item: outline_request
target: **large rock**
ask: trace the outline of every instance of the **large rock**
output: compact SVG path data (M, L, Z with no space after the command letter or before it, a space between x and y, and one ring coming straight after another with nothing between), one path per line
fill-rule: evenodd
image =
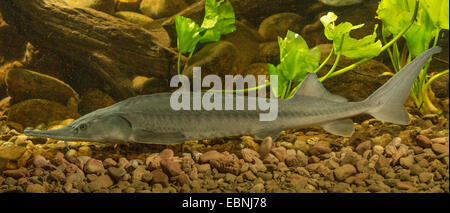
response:
M133 79L133 86L134 88L138 94L150 94L157 93L166 92L169 90L167 82L161 79L153 77L150 78L142 76L138 76Z
M147 16L136 12L128 11L119 11L114 14L115 16L130 22L143 27L144 26L149 24L154 21L153 19Z
M259 52L259 46L260 42L264 39L259 35L257 31L238 21L234 24L236 25L236 30L229 34L223 35L221 40L228 41L235 45L238 51L239 58L238 59L238 64L237 69L235 74L240 74L244 68L248 65L258 56Z
M288 30L298 33L300 33L304 25L302 17L294 13L280 13L271 16L265 19L261 24L258 31L263 38L267 41L273 41L277 40L278 36L284 38L286 35Z
M142 0L116 0L116 10L119 11L137 11L139 10L139 6Z
M9 69L17 68L23 66L20 62L16 61L9 63L8 62L0 66L0 98L3 98L7 96L7 95L6 76ZM1 58L0 60L0 65L1 63Z
M257 80L258 75L265 75L267 80L269 75L268 70L268 64L266 63L254 63L249 65L240 73L240 74L245 77L247 75L254 75Z
M115 16L142 27L153 33L160 44L168 48L171 44L171 39L169 36L168 32L162 27L161 22L162 21L156 21L149 17L145 15L136 12L126 11L120 11L115 13Z
M86 114L88 113L96 110L102 108L112 105L116 103L114 99L107 94L97 89L93 89L95 90L90 90L84 94L83 95L79 104L79 113L82 114Z
M444 98L449 97L449 75L448 73L444 75L439 77L431 83L431 87L433 92L434 92L436 97L440 98Z
M50 76L42 74L29 70L16 68L9 70L6 77L6 81L8 93L8 95L12 97L12 101L16 103L29 99L45 99L61 103L61 104L66 105L71 98L75 99L75 101L79 101L79 96L70 86L59 80Z
M49 123L49 122L62 120L70 118L77 118L81 116L78 113L72 110L67 107L55 102L43 99L30 99L19 103L12 106L11 107L8 113L8 121L16 122L20 124L25 127L30 127L35 126L42 123Z
M202 76L213 74L220 76L229 75L233 74L237 68L238 60L238 51L236 47L231 43L227 41L220 41L216 43L210 43L204 46L201 50L194 54L188 62L188 64L182 73L192 79L193 73L193 67L201 67Z
M159 18L167 17L171 16L184 9L188 6L183 0L142 0L141 4L140 5L140 9L142 13L152 18L158 19Z
M65 2L69 5L73 7L85 7L94 9L100 11L110 14L113 14L115 9L115 1L113 0L65 0Z
M277 41L273 41L271 42L265 42L260 44L259 47L259 53L255 61L260 62L267 63L271 63L275 65L278 65L280 62L280 50L279 45Z

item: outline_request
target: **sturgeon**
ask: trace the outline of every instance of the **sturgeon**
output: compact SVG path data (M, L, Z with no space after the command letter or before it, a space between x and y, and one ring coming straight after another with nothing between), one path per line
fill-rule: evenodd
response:
M339 136L350 137L354 132L354 125L350 117L362 114L369 114L381 121L404 125L410 124L410 119L408 113L403 105L417 76L432 55L441 52L441 47L435 47L426 51L409 63L366 99L360 102L348 102L345 98L329 93L323 86L314 73L308 74L296 92L295 96L288 100L278 100L278 117L273 121L259 121L260 110L219 110L173 110L169 104L171 93L163 93L133 97L105 108L99 109L83 116L64 127L56 130L24 131L26 135L44 137L67 141L88 141L108 143L178 144L191 140L210 139L228 136L253 135L261 139L270 136L275 140L283 129L305 127L315 125L319 125L328 132ZM245 104L248 100L261 97L245 97ZM230 97L235 99L236 95Z

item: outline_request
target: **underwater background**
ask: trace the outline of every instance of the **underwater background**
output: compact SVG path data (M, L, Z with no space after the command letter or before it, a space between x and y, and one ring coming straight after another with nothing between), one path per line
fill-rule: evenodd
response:
M417 6L415 0L276 0L1 0L0 8L0 192L59 193L199 193L203 192L286 193L361 193L365 192L412 193L449 193L449 155L448 0L436 1L421 0ZM296 129L285 129L277 139L257 139L253 136L233 136L208 140L187 141L181 145L122 144L68 141L68 148L63 141L24 135L24 130L60 129L83 115L135 96L175 91L169 85L170 79L178 73L192 77L192 66L202 66L202 75L264 75L275 74L283 77L280 99L285 99L302 81L308 72L316 72L326 89L351 101L361 101L365 99L416 56L432 46L442 46L442 52L434 56L420 76L405 104L411 119L410 125L399 125L380 121L366 114L354 117L355 133L350 137L341 137L328 133L318 126Z

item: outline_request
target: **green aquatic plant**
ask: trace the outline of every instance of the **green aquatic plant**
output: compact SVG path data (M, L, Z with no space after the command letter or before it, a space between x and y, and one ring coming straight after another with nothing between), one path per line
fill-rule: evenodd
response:
M201 27L191 19L189 18L177 15L174 17L177 35L178 60L177 68L178 74L181 74L181 54L189 54L188 59L189 60L194 52L198 43L216 42L220 40L221 36L235 31L235 16L233 7L229 1L221 0L218 1L214 0L206 0L205 5L205 15Z
M348 22L344 22L336 25L337 16L331 11L320 19L324 27L324 34L330 41L334 41L332 50L326 59L319 65L320 57L320 51L317 47L310 50L305 41L301 36L289 30L285 39L279 38L278 41L280 49L280 64L276 67L271 64L268 65L269 75L278 75L278 87L274 92L276 97L283 99L292 97L299 86L305 77L309 72L318 72L326 64L333 54L337 55L333 65L325 76L321 77L319 81L323 81L333 76L334 72L338 65L341 55L354 59L361 58L372 58L378 56L382 49L381 41L377 40L376 30L377 26L375 26L374 33L361 39L355 39L350 36L350 31L363 27L364 24L354 26Z
M268 64L268 69L269 75L278 75L278 84L276 88L272 88L272 91L275 96L281 99L291 98L294 94L307 74L311 71L315 73L322 69L333 55L337 55L333 65L327 73L319 79L322 82L327 79L344 73L353 69L365 62L377 56L391 46L396 44L397 40L401 38L408 30L412 25L417 16L418 0L417 1L413 8L414 13L410 14L410 19L405 26L398 27L399 31L389 42L384 45L377 38L376 30L378 25L375 25L373 33L360 39L355 39L350 36L350 32L364 26L364 24L354 25L348 22L344 22L337 25L335 23L338 17L334 13L330 12L326 15L322 16L320 20L324 27L324 33L328 40L332 41L333 47L326 59L319 65L320 57L320 52L318 48L309 49L305 41L299 34L289 31L284 39L279 36L278 41L280 52L280 64L276 66L272 64ZM350 65L339 70L336 70L342 55L352 59L361 59ZM240 90L218 90L229 93L236 92L242 92L261 89L265 87L270 86L270 82L257 87Z
M320 54L321 56L320 49L316 47L312 49L309 48L305 40L298 34L288 30L286 37L283 39L278 36L278 42L280 49L280 64L276 66L272 64L268 63L268 71L270 75L278 75L278 87L273 90L276 97L280 97L282 99L289 97L293 95L292 85L296 83L301 83L308 73L314 71L319 66Z
M406 26L411 26L408 30L401 35L407 43L400 51L399 45L395 41L390 49L388 49L388 53L395 72L399 71L402 67L409 63L413 58L419 55L431 46L436 46L440 33L443 29L449 29L449 0L424 0L419 2L414 0L382 0L378 7L377 14L377 18L382 21L382 36L385 43L390 36L398 37ZM422 70L411 91L410 96L421 113L425 114L432 113L440 114L442 110L435 106L431 100L430 95L431 90L430 87L431 83L440 76L449 73L448 69L437 74L431 77L427 77L427 73L431 59L430 59L427 64ZM410 21L410 16L417 16L415 20ZM384 73L387 75L392 75L395 73ZM413 6L415 1L418 6ZM394 17L392 14L396 14Z

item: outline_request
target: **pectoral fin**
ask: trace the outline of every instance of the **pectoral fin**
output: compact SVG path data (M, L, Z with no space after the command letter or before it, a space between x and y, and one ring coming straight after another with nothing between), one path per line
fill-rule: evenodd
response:
M185 142L186 140L185 136L181 133L173 132L175 133L158 133L151 131L139 129L133 131L132 138L133 142L139 143L152 144L160 144L164 145L169 144L180 144Z
M354 132L354 125L352 120L350 119L344 119L342 120L338 120L334 121L321 125L323 129L330 133L341 136L346 137L351 137Z

